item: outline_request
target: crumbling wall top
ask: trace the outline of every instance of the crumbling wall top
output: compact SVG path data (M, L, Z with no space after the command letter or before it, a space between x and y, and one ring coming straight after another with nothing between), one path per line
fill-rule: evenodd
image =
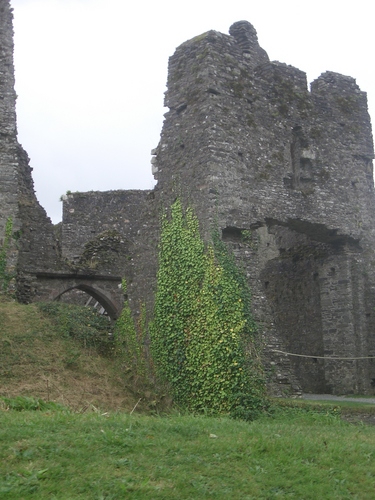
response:
M242 21L244 20L233 23L229 30L230 35L235 39L237 43L240 47L244 55L251 59L253 65L256 66L256 65L268 62L269 60L268 56L265 50L260 47L258 41L257 33L253 25L247 21Z

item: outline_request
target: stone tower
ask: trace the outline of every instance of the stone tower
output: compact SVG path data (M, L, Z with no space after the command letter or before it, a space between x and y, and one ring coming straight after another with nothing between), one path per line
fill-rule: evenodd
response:
M14 179L17 179L18 156L17 130L16 126L15 103L16 97L14 86L13 51L13 38L12 15L8 0L0 0L0 7L0 116L0 210L1 214L0 221L0 245L2 245L5 237L5 227L8 220L12 219L14 228L19 229L17 199L18 186ZM15 267L17 260L17 250L13 244L8 256L8 271L12 271Z
M154 151L153 170L158 182L156 191L161 198L172 200L174 187L178 185L195 208L206 235L217 220L224 240L234 249L240 263L244 265L252 287L254 312L263 334L267 356L282 387L290 364L303 390L314 392L372 392L375 380L375 366L372 360L362 358L375 354L374 330L375 290L374 270L375 220L372 161L373 147L366 95L358 87L353 78L330 72L323 73L308 89L305 73L291 66L271 61L258 43L256 32L250 23L241 20L230 27L230 36L211 31L182 44L170 59L168 85L165 102L168 108L159 145ZM311 357L290 356L284 352Z

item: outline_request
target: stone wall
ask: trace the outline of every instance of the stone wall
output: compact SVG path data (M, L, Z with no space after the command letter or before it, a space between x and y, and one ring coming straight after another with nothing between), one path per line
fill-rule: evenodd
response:
M16 294L21 301L30 299L35 292L35 280L33 276L35 269L44 268L56 268L58 260L58 243L54 235L53 227L43 208L39 204L35 196L28 156L17 141L16 115L15 110L16 95L14 89L13 42L12 11L8 1L0 0L0 214L0 244L2 244L6 222L8 218L12 218L14 236L9 254L7 259L8 271L16 273Z
M15 103L16 95L14 89L13 46L13 37L12 14L8 1L0 0L0 215L0 245L2 245L4 240L6 223L8 218L12 218L15 229L19 229L17 198L17 169L18 165L17 152ZM8 256L8 271L13 271L16 265L18 253L15 246L13 244Z
M62 256L69 261L71 268L81 269L89 269L96 272L120 276L126 279L128 287L129 302L133 309L135 314L139 313L141 303L148 304L148 311L152 310L154 285L156 276L159 209L156 205L153 191L128 190L120 191L76 193L67 194L63 198L63 220L61 228Z
M151 191L130 190L124 191L118 191L75 193L71 193L63 196L63 212L62 239L64 243L62 250L63 257L73 260L79 257L85 244L103 232L108 231L117 231L129 240L134 241L142 226L141 213Z
M303 390L342 392L373 391L372 383L375 375L369 361L330 361L319 356L360 357L373 352L371 323L374 309L374 201L372 165L373 145L366 96L358 87L353 78L330 72L323 73L308 89L305 73L293 67L269 60L264 50L259 47L254 29L248 22L238 22L230 28L230 36L211 31L182 44L170 59L168 85L165 104L169 107L158 147L154 150L153 170L158 181L156 191L161 198L172 200L179 188L195 208L206 236L217 219L224 238L234 249L240 261L246 268L253 291L254 312L263 332L268 359L276 371L276 380L294 384L290 376L289 361ZM275 350L315 356L311 358L286 357Z

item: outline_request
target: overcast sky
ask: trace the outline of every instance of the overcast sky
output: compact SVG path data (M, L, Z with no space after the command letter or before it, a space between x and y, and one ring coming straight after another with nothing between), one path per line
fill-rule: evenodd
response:
M14 11L16 90L19 140L30 156L37 197L55 224L61 219L60 196L67 191L80 191L122 189L151 189L154 185L150 163L150 150L157 146L165 111L163 100L167 75L168 58L181 43L211 29L226 33L233 22L244 19L250 21L257 30L259 42L271 59L293 65L306 72L309 83L325 71L330 70L354 77L361 89L368 93L370 113L375 121L375 78L373 20L370 0L317 0L310 2L298 0L233 0L229 1L193 0L186 2L162 0L11 0Z

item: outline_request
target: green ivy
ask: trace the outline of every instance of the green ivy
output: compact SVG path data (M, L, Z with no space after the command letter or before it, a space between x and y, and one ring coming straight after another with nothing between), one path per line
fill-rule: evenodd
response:
M146 326L145 319L145 309L142 305L141 312L139 320L137 324L134 322L129 304L126 299L120 316L116 322L114 330L114 354L123 361L126 369L131 370L134 374L142 376L146 375L146 359L144 345L144 335ZM122 279L122 290L126 298L127 285L126 280Z
M209 248L206 258L205 274L196 306L196 310L191 320L190 337L187 343L187 368L190 375L190 393L188 397L189 408L197 411L216 412L229 412L231 408L232 392L237 385L241 386L243 375L243 356L240 340L240 336L244 326L243 306L238 287L228 279L223 268L216 262L212 248Z
M223 268L229 282L236 285L240 298L244 320L243 328L238 337L239 342L242 355L242 360L244 368L242 381L234 387L232 397L231 416L246 419L252 419L260 412L264 410L268 405L266 394L265 378L260 354L262 349L261 341L257 333L257 327L252 315L251 308L251 291L246 278L244 271L238 267L233 252L230 252L225 244L220 237L218 229L213 231L212 238L215 251L215 255L218 261Z
M179 199L172 205L170 217L163 216L154 315L151 331L151 340L154 359L159 372L171 384L176 402L191 411L213 414L228 413L235 417L250 419L265 407L265 393L261 367L254 340L255 326L250 310L250 292L245 278L236 265L234 257L229 252L216 231L213 235L213 243L206 248L200 235L198 221L190 208L184 211Z
M0 250L0 286L3 292L8 292L10 283L14 277L14 273L9 273L7 270L7 261L8 253L10 246L12 235L13 225L13 221L11 217L9 217L6 222L5 230L4 241Z
M191 209L183 212L181 204L178 199L171 208L171 219L165 214L162 220L162 227L159 254L159 269L157 279L157 290L155 299L154 320L151 326L152 351L155 364L163 376L173 386L175 401L183 405L186 401L187 370L186 361L186 343L189 337L190 321L196 309L196 304L204 274L204 245L200 237L198 222Z

